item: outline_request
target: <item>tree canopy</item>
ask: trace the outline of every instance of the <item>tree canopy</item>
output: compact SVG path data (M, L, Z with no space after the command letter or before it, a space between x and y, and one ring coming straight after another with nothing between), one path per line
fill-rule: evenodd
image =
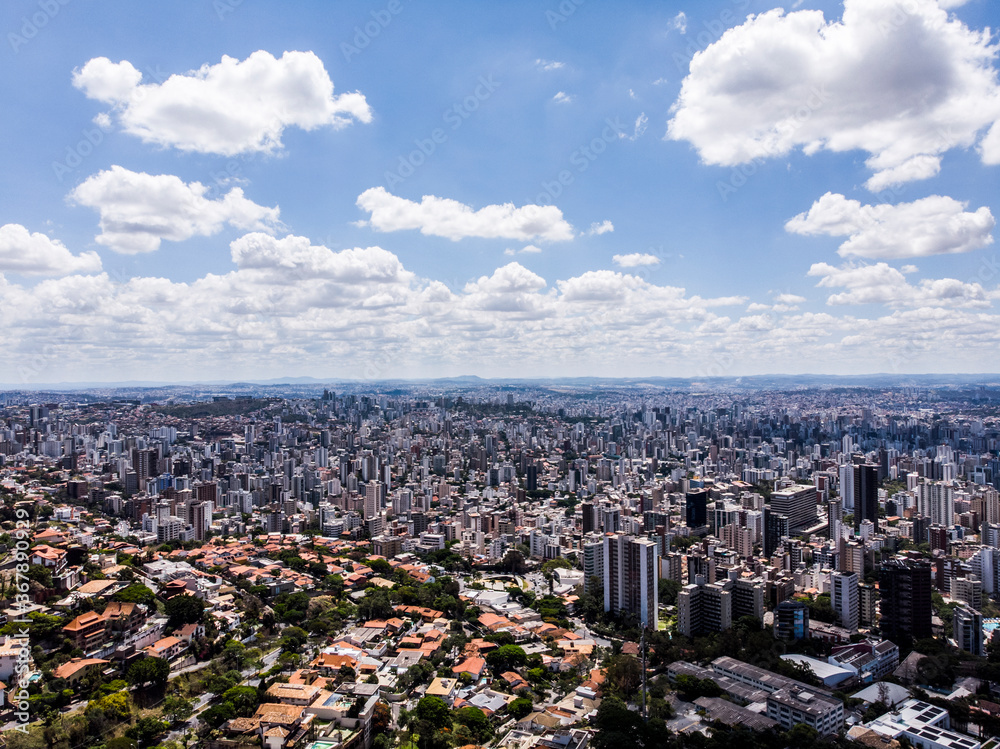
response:
M500 647L486 655L486 661L495 674L499 674L508 671L514 670L525 665L527 658L524 650L520 646L509 644Z

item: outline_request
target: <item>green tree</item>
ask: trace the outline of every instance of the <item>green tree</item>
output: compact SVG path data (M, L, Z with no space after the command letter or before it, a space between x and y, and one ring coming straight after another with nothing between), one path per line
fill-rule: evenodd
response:
M144 686L149 684L160 685L166 684L169 677L170 669L169 662L164 659L151 657L147 657L136 661L129 666L125 676L127 681L134 686Z
M168 620L167 626L172 629L177 629L187 624L200 623L204 620L205 602L194 596L183 594L171 598L164 604Z
M131 712L131 701L128 692L118 692L101 698L88 704L87 711L95 710L100 711L103 715L112 720L121 722L129 719Z
M225 663L230 665L237 669L241 669L246 659L246 646L238 640L230 639L224 644L222 658Z
M344 589L344 585L343 578L339 575L328 575L323 580L323 586L330 591L333 597L339 599L343 593Z
M658 598L661 605L671 606L676 605L677 599L682 586L680 582L667 578L660 578L658 582Z
M454 714L454 721L467 727L478 742L483 744L492 739L494 732L492 724L483 712L478 708L471 706L457 709Z
M646 745L647 727L638 713L629 710L624 702L614 695L608 695L602 701L594 721L596 731L592 744L597 749L621 749L629 747L641 747Z
M138 719L132 727L125 731L125 735L131 739L135 739L141 747L151 746L156 743L156 740L169 726L161 720L155 718L147 717Z
M504 572L508 571L512 574L522 574L527 571L527 567L523 553L515 549L508 551L501 562L501 568Z
M156 597L153 591L145 585L140 583L134 583L120 591L113 596L113 600L121 602L129 602L141 604L151 608L155 605Z
M363 620L384 619L393 617L394 610L388 593L385 589L378 587L372 587L367 590L365 595L358 604L358 617Z
M785 733L785 736L789 746L798 749L809 749L815 746L819 735L816 729L802 723L798 723Z
M444 731L451 728L451 711L448 706L441 698L434 696L424 696L418 703L411 719L419 738L418 743L419 749L437 749L448 746L448 741Z
M710 679L703 679L693 676L682 674L677 677L675 684L678 692L682 694L683 698L688 702L703 696L710 697L716 697L721 696L722 690L715 682Z
M28 579L36 582L46 589L50 589L54 586L50 570L43 565L31 564L28 568L26 575Z
M233 707L230 703L224 702L207 709L201 713L199 719L211 728L217 728L226 721L231 719L237 717Z
M533 704L530 699L523 697L519 697L510 703L508 707L508 712L515 720L519 720L532 712L533 708Z
M252 715L260 702L260 696L258 690L253 687L247 686L234 686L223 693L221 697L223 703L231 707L235 717L246 717Z
M436 730L451 726L451 712L446 702L437 696L425 696L419 700L414 711L417 721L423 721Z
M287 627L282 631L282 635L280 643L282 650L288 653L298 653L308 640L308 633L303 629L294 626Z
M535 684L541 684L549 681L549 673L546 669L539 667L528 669L527 676L529 681Z
M405 673L398 679L399 686L404 690L408 690L425 682L435 673L434 668L430 663L425 660L421 660L407 669Z
M164 698L162 710L164 716L172 723L188 719L193 714L194 708L193 702L178 695L169 695Z
M486 659L488 664L495 675L508 671L514 670L525 665L527 658L524 650L520 646L514 645L504 645L487 654Z
M627 699L635 694L641 683L642 669L638 659L632 656L620 654L611 658L606 667L607 684L616 692Z

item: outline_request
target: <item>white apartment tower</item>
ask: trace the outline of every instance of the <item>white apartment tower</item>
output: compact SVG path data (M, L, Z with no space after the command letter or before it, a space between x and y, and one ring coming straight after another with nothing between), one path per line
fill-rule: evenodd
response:
M658 615L658 553L656 541L618 534L605 537L603 544L604 611L622 611L635 615L641 626L656 628Z
M836 613L839 625L851 631L858 630L860 611L859 586L859 578L857 572L848 572L838 571L831 574L831 589L830 594L831 606Z

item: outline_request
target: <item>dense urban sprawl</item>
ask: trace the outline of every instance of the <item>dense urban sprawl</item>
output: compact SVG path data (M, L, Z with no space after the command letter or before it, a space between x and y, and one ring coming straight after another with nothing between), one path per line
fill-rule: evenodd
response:
M766 747L845 746L992 749L1000 732L1000 605L1000 390L989 388L674 389L655 386L507 386L470 384L341 388L202 397L171 393L0 394L0 715L7 747L161 747L357 749L441 749L466 746L555 749L730 746L736 740Z

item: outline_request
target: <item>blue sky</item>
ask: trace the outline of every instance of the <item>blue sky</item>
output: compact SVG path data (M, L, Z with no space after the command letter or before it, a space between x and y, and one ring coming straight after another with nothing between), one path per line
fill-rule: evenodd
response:
M785 5L747 0L633 3L299 3L222 0L163 5L50 0L3 5L0 137L0 303L5 353L0 380L9 384L74 380L237 378L307 375L326 377L636 375L996 371L1000 267L993 239L1000 171L1000 88L997 83L997 7L986 0L876 0Z

